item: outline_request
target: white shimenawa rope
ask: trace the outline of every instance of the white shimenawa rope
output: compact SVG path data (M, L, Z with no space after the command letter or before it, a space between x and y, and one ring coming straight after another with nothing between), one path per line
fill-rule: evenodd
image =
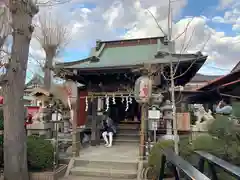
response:
M121 102L124 103L124 98L123 94L121 94L121 98L122 98Z
M127 111L129 108L129 104L128 97L126 97L126 107L125 111Z
M115 94L113 94L112 99L114 106L116 103Z
M86 95L85 100L85 110L87 113L88 109L88 99Z
M104 111L108 111L109 107L109 98L106 94L106 110Z
M129 104L132 104L132 98L130 93L129 96Z

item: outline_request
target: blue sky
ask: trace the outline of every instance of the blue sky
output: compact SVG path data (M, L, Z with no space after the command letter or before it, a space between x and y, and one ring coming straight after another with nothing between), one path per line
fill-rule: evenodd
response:
M233 30L233 26L238 21L230 23L221 23L213 20L214 17L220 17L224 18L224 14L227 12L232 12L238 10L240 13L240 6L235 6L238 4L238 0L176 0L178 4L182 1L187 1L185 5L180 5L180 8L176 10L178 14L174 19L174 24L189 17L198 17L193 26L200 29L194 38L192 48L196 51L199 47L206 35L205 31L208 32L212 31L211 42L208 42L209 46L206 50L206 52L209 56L209 60L205 63L204 67L200 70L200 73L209 74L227 74L230 70L238 61L240 49L237 40L238 37L240 42L240 30ZM121 36L137 38L141 38L147 35L150 36L156 36L156 31L151 29L156 29L156 25L154 22L149 25L149 19L141 18L135 27L126 28L123 22L130 23L137 22L136 18L140 10L132 13L125 11L123 15L119 14L115 17L114 21L112 21L111 28L108 27L110 21L114 14L110 14L110 16L103 20L104 14L112 12L121 6L116 5L117 2L123 3L125 1L110 0L102 1L92 0L91 3L74 3L69 5L67 11L67 6L63 6L65 12L71 15L75 13L78 15L73 17L69 16L69 22L72 22L72 17L75 23L81 24L80 30L76 33L76 37L72 37L74 45L66 48L61 58L65 61L76 61L88 57L90 50L90 48L94 46L96 39L106 40L111 39L117 39ZM235 2L230 6L219 9L220 2L229 1ZM149 7L160 6L161 1L157 0L148 1L152 3ZM147 0L128 0L131 1L137 1L142 2ZM181 29L181 24L176 27ZM87 8L88 13L85 13ZM90 1L85 0L85 2L89 2Z

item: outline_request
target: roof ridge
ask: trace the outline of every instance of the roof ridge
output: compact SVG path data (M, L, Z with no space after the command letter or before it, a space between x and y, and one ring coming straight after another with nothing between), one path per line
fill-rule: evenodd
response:
M140 40L155 39L160 39L165 37L163 36L153 36L155 37L150 37L138 38L124 39L109 40L103 40L105 41L100 40L102 44L103 43L113 42L126 41L131 41Z

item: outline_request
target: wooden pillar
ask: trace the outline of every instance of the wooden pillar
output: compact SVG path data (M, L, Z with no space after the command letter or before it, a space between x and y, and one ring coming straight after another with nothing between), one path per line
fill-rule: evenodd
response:
M98 142L98 136L97 138L98 134L97 121L97 99L94 99L91 101L92 105L92 117L91 132L91 144L92 146L96 146L98 144L97 140Z
M76 114L77 110L77 105L75 104L72 108L73 112L73 116L72 127L72 155L73 157L77 157L79 154L79 150L77 146L78 142L76 141L78 141L77 134L78 136L77 129L77 112Z
M73 116L72 129L73 130L72 135L72 153L73 157L75 157L79 156L80 148L80 133L77 128L77 126L80 114L79 112L80 102L79 93L79 89L78 87L77 96L77 101L75 105L74 104L72 108L73 112Z
M101 133L102 123L103 111L102 113L103 109L103 99L99 98L97 100L96 98L97 108L97 127L96 140L98 145L100 145L101 141L100 139L101 137Z
M148 105L146 104L142 104L141 107L141 124L140 139L140 148L139 150L140 160L144 160L146 156L146 153L145 142L147 139L147 134L146 127L148 126L146 126L148 122L147 121L147 113Z

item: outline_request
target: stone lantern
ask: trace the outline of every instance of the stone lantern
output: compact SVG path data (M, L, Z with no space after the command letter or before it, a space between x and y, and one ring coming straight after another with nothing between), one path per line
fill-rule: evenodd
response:
M173 114L172 105L170 101L168 100L167 99L165 103L161 108L161 109L163 116L163 120L165 121L166 125L166 135L163 136L164 139L174 139L174 137L172 133L172 126Z
M152 96L152 104L157 105L159 106L162 102L163 98L163 95L160 93L157 94L153 93Z

